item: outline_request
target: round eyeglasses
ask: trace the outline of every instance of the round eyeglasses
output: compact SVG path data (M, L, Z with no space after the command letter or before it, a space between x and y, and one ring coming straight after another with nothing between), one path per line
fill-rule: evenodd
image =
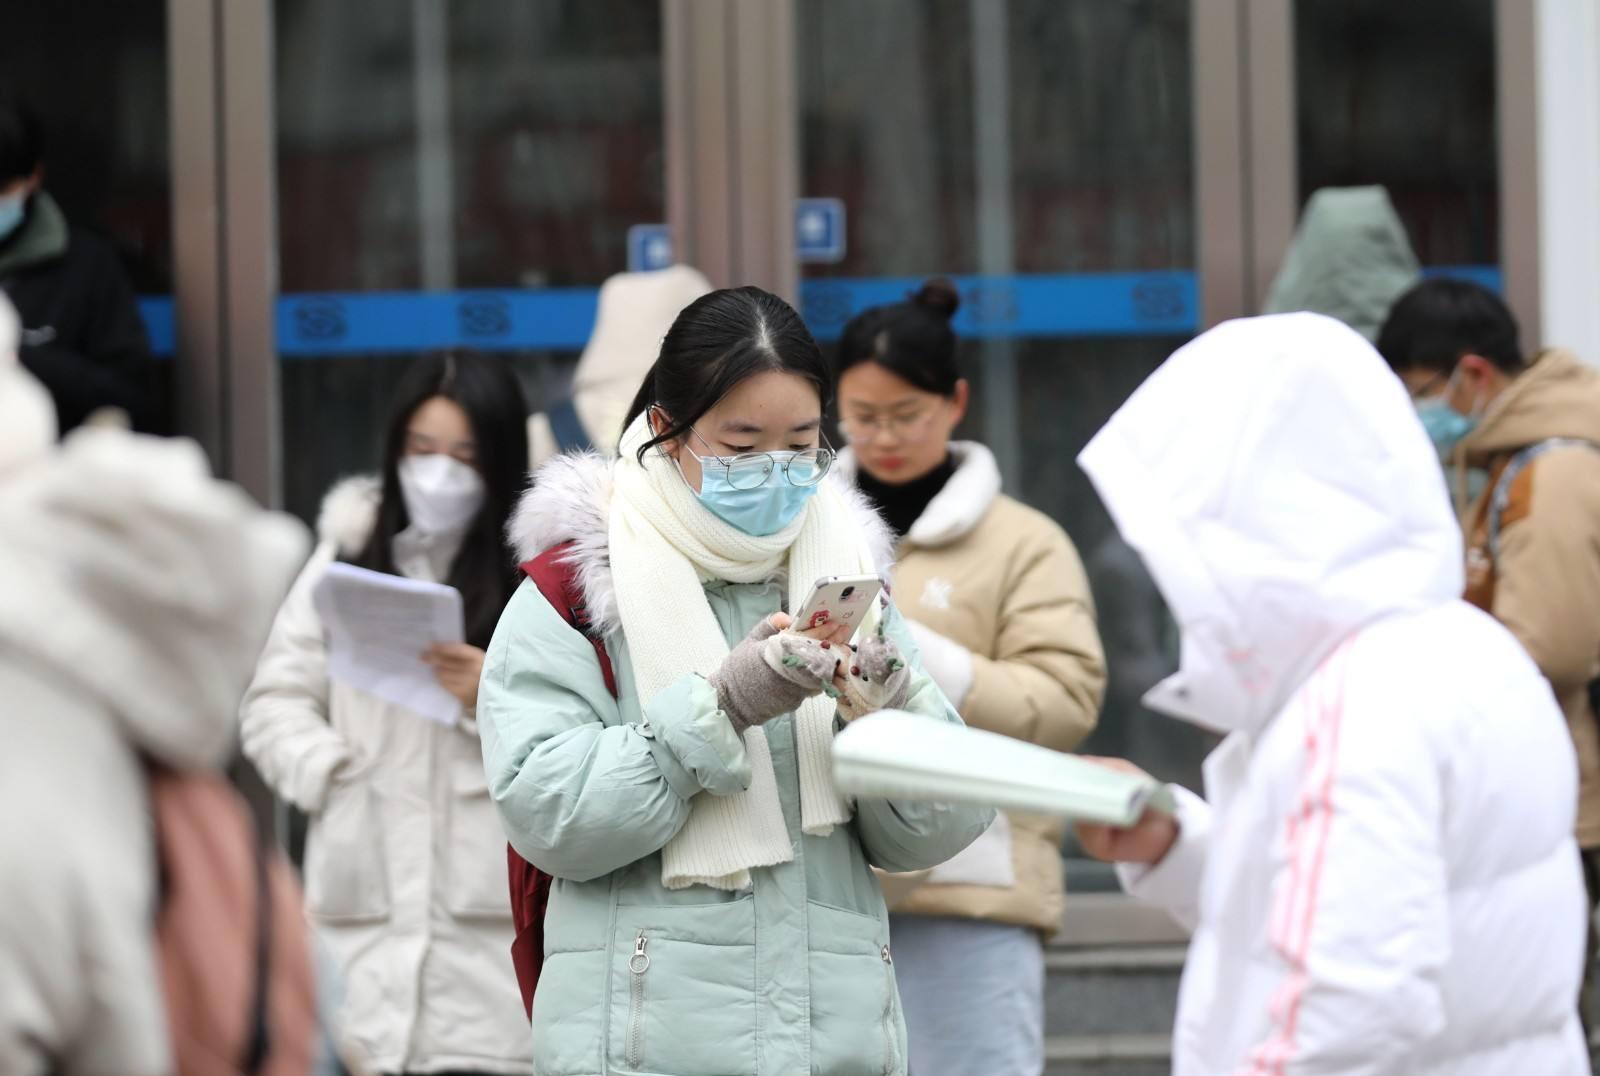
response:
M874 416L851 418L841 418L839 425L841 430L852 443L863 444L874 442L887 435L900 442L907 443L920 442L929 434L936 408L928 407L916 413L880 417Z
M780 468L788 484L803 488L817 485L826 477L836 459L836 452L825 446L803 451L751 452L729 457L717 456L702 456L689 450L705 469L721 468L730 489L753 490L767 483L774 472ZM692 431L704 444L706 440L696 431Z

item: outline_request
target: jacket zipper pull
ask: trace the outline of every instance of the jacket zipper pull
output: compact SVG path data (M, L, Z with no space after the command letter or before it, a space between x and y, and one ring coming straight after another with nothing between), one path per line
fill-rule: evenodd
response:
M642 1065L642 1045L646 973L650 966L645 932L642 928L637 936L633 953L628 963L628 968L631 974L629 1017L626 1052L628 1067L636 1070Z
M889 944L884 944L881 949L881 958L885 964L892 965L893 963L891 950Z

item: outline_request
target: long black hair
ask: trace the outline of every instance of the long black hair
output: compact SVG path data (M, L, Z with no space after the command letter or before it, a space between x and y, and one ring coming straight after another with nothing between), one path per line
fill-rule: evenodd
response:
M868 308L857 315L844 328L838 348L837 377L861 363L874 362L920 390L946 397L954 396L961 378L956 355L957 340L950 323L960 304L960 296L952 282L938 277L928 281L905 302Z
M393 553L393 539L410 525L399 477L399 464L405 452L410 421L420 407L435 396L452 400L467 414L475 442L475 465L485 484L484 504L469 526L446 581L462 593L467 643L486 648L497 622L518 581L515 554L507 543L506 524L527 481L529 453L526 404L518 379L505 361L470 352L429 354L413 362L397 387L384 444L381 500L373 533L362 551L351 561L359 566L398 575Z
M666 335L657 359L647 375L628 413L625 429L652 406L660 405L673 425L640 448L640 460L649 449L684 436L701 417L748 377L771 371L795 374L814 385L825 412L832 399L832 381L822 352L797 312L779 297L761 289L749 286L713 291L683 309Z

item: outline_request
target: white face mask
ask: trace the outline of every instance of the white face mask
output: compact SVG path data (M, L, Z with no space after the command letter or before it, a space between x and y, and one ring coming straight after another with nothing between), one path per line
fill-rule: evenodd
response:
M465 528L477 514L485 500L485 490L482 478L475 469L446 454L409 455L400 461L398 473L407 512L412 526L426 534L448 534Z

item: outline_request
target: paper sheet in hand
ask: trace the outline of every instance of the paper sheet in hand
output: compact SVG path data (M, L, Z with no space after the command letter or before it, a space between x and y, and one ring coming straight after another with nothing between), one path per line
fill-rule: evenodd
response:
M461 704L441 686L421 656L433 644L463 642L463 612L460 592L453 587L377 572L342 563L332 563L316 586L312 599L328 636L328 671L331 678L445 724L456 722Z
M1170 812L1176 808L1170 788L1156 780L1119 773L1082 759L985 731L952 725L901 712L884 711L854 721L835 738L833 750L835 781L842 793L864 797L972 803L1004 809L1063 816L1075 820L1121 826L1133 825L1148 808Z

